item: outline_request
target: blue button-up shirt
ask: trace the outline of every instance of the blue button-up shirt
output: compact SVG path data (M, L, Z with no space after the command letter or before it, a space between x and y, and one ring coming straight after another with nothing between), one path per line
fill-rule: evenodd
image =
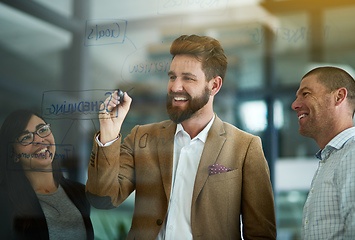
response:
M319 151L315 156L320 159L319 165L311 184L311 189L309 193L304 207L303 216L303 220L302 239L306 240L317 239L355 239L355 126L343 131L334 138L326 145L324 149Z

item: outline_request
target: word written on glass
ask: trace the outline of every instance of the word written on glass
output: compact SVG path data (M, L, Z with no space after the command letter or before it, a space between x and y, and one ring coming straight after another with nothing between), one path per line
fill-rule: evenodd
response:
M94 19L92 20L87 20L85 27L85 38L84 45L87 46L107 45L112 44L120 44L124 43L126 34L127 21L120 19Z
M48 119L65 119L86 120L95 119L99 118L99 113L105 112L110 112L108 108L110 101L114 101L112 97L114 90L109 90L96 89L92 90L70 91L55 90L51 90L43 92L42 96L41 111L42 116ZM104 101L108 98L109 100L106 104ZM116 100L115 104L119 104L119 100Z

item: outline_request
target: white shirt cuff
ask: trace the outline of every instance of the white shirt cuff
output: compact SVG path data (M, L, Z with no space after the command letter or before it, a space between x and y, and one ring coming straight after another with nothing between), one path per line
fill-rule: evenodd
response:
M116 138L111 141L108 142L104 144L100 142L99 138L100 134L99 133L96 137L96 139L95 139L97 143L100 147L106 147L112 145L115 141L119 139L119 137Z

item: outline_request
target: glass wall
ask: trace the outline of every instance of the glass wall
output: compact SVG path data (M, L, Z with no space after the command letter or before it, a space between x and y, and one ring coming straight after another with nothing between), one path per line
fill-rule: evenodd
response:
M150 1L137 0L125 1L104 0L77 1L69 0L57 1L53 0L9 1L0 1L0 51L1 59L0 75L1 123L11 110L19 108L30 108L42 113L52 125L56 143L73 146L72 157L65 162L66 174L69 178L85 183L93 136L100 128L95 110L106 93L118 88L125 91L134 88L130 93L133 103L122 130L123 136L127 135L136 124L144 124L168 119L165 110L165 97L171 58L169 48L172 41L182 34L210 35L220 41L228 56L228 71L221 90L216 97L214 108L219 117L241 129L261 137L266 157L270 167L275 197L279 239L299 239L303 206L317 163L313 156L319 148L314 141L298 134L298 118L291 108L301 78L311 68L323 65L340 66L355 77L355 24L352 16L355 10L355 5L347 1L330 1L312 0L303 5L294 0L252 0L188 1L158 0ZM125 235L129 228L133 210L134 194L118 209L106 211L93 209L92 216L97 239L116 239ZM75 103L82 106L87 102L85 114L71 111Z

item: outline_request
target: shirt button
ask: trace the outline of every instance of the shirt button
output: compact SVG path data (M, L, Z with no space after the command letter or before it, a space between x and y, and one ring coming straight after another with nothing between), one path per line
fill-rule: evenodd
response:
M162 226L163 221L160 219L159 218L156 222L156 224L160 226L161 224Z

